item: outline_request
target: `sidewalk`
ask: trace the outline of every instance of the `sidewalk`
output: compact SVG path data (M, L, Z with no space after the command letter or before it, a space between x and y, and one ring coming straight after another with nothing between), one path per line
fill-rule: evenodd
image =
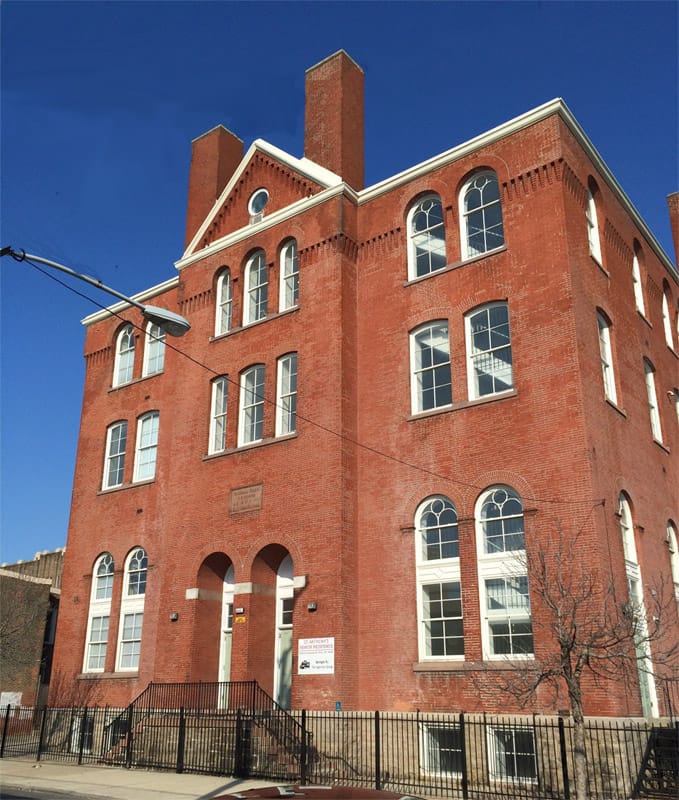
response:
M3 792L15 789L60 793L73 793L100 800L207 800L222 794L277 783L274 781L252 780L240 780L227 776L212 776L151 771L142 769L128 769L117 767L86 766L40 761L3 758L0 762L0 799Z

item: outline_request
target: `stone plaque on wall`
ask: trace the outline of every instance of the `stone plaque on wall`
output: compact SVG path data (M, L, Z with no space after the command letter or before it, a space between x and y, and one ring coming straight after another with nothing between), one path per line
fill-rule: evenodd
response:
M261 510L262 506L263 484L258 484L231 490L230 496L229 513L234 514Z

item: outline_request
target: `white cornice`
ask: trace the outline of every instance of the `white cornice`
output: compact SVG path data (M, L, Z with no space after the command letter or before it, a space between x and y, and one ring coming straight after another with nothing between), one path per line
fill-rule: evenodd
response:
M176 276L164 282L134 295L129 298L142 303L171 289L177 287L180 277ZM82 319L80 324L87 325L106 319L113 314L121 312L131 307L129 303L122 301L99 311L98 311Z

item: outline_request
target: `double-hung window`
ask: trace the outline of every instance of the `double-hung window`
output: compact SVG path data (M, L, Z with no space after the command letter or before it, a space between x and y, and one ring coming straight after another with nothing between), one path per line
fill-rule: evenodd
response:
M672 329L672 323L670 311L670 303L667 290L663 293L662 302L662 313L663 327L666 344L670 349L674 350L674 345Z
M586 217L589 252L598 264L602 266L602 257L600 237L600 233L595 196L596 188L591 184L587 196Z
M436 321L425 325L412 332L410 336L411 368L411 400L413 413L418 413L452 405L452 395L450 352L448 325L447 321Z
M506 780L532 783L537 781L537 768L534 729L524 726L512 726L510 727L493 727L489 729L489 760L491 776L494 780Z
M280 260L280 288L279 307L281 311L295 307L298 303L299 291L299 275L298 252L297 241L291 240L284 245L281 251Z
M145 598L147 583L148 559L146 551L141 547L136 547L130 553L126 561L120 616L119 635L117 658L117 669L121 671L136 671L139 667L141 648Z
M215 333L216 336L226 333L231 329L232 323L232 310L233 306L231 272L227 267L220 273L217 281L216 294L217 299L216 306Z
M632 274L636 309L645 317L645 306L639 261L637 253L635 252L632 263Z
M297 385L297 353L290 353L278 359L276 426L276 436L282 436L294 433L296 429Z
M494 250L504 245L504 235L501 203L497 176L493 171L487 170L473 175L464 186L460 195L460 216L462 223L462 258L467 259Z
M268 298L268 277L264 251L259 250L248 260L245 271L245 282L247 295L244 304L244 325L263 319L267 316Z
M265 368L262 364L252 366L241 373L240 388L239 429L238 444L242 446L263 440L264 402L264 388Z
M137 434L134 471L134 482L150 480L155 477L158 444L159 422L159 412L152 411L139 418L137 425Z
M496 656L532 655L533 651L533 638L528 587L528 579L526 575L517 577L485 579L485 603L488 626L489 655Z
M148 376L162 372L164 367L165 347L165 331L158 325L149 322L146 332L146 338L144 355L143 376Z
M123 485L127 435L127 421L119 421L110 426L107 431L106 447L106 451L102 489L109 489Z
M134 330L132 325L126 325L117 336L114 369L113 386L115 387L130 382L133 377L135 346Z
M431 273L444 268L447 262L446 255L445 228L442 203L440 197L434 193L425 197L412 207L408 215L407 225L409 240L409 251L408 255L409 263L408 272L411 280Z
M88 618L87 636L83 672L103 672L105 668L114 575L114 562L110 553L103 553L97 560L94 566Z
M647 397L651 427L653 437L657 442L662 442L662 432L656 390L655 383L655 370L652 364L648 359L644 359L644 368Z
M601 311L597 311L597 318L599 348L603 382L605 397L613 403L617 403L617 396L613 363L610 332L610 324L608 320Z
M470 399L475 399L507 391L513 389L512 358L508 306L507 302L500 302L490 304L467 315L466 319L468 370L468 383Z
M421 727L422 751L422 768L425 773L435 775L461 775L463 768L465 755L464 750L464 740L460 726L452 722L448 723L441 722L431 723L424 722Z
M227 410L228 388L228 376L221 376L212 381L211 388L211 407L209 441L208 453L212 454L224 451L226 447L226 432Z

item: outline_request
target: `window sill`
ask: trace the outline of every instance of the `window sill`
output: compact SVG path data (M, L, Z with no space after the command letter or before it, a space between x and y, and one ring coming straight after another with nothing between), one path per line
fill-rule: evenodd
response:
M610 273L603 265L600 259L596 257L593 253L590 252L591 259L596 265L601 272L610 280Z
M246 323L240 326L232 327L229 331L209 337L208 341L213 342L220 341L226 338L246 330L256 327L272 320L292 314L300 310L300 306L296 305L291 308L269 314L261 319L252 322Z
M653 327L652 323L651 322L645 315L642 311L637 308L637 313L641 319L648 327L652 329Z
M112 393L146 381L153 378L157 377L163 374L164 370L149 375L145 375L138 378L133 379L125 383L110 387L107 391L108 393Z
M477 406L518 396L518 392L515 388L501 393L494 394L471 400L464 401L421 412L412 413L406 417L407 421L413 421L449 412Z
M679 353L675 350L673 344L671 347L668 343L667 345L668 349L675 358L679 359Z
M670 449L661 441L653 437L653 442L666 453L670 455Z
M469 258L454 262L443 267L423 275L410 278L403 283L403 286L406 287L417 284L434 276L448 273L464 266L475 263L484 259L507 251L507 245L502 246L478 255Z
M613 401L605 396L605 401L608 405L622 416L622 417L627 418L627 413L621 408Z
M217 453L207 454L203 455L202 460L207 462L240 453L246 452L278 443L296 439L298 435L296 432L291 434L263 439L257 442L250 443L233 448L228 448Z
M155 478L124 484L118 486L97 490L97 496L107 495L121 491L148 485L155 483Z
M76 676L76 680L122 680L139 679L139 671L130 671L128 672L93 672L81 673Z
M505 670L514 671L523 669L535 662L534 656L508 658L494 657L496 660L476 661L452 660L436 662L430 661L420 661L412 664L413 672L419 673L442 672L470 672L501 671Z

